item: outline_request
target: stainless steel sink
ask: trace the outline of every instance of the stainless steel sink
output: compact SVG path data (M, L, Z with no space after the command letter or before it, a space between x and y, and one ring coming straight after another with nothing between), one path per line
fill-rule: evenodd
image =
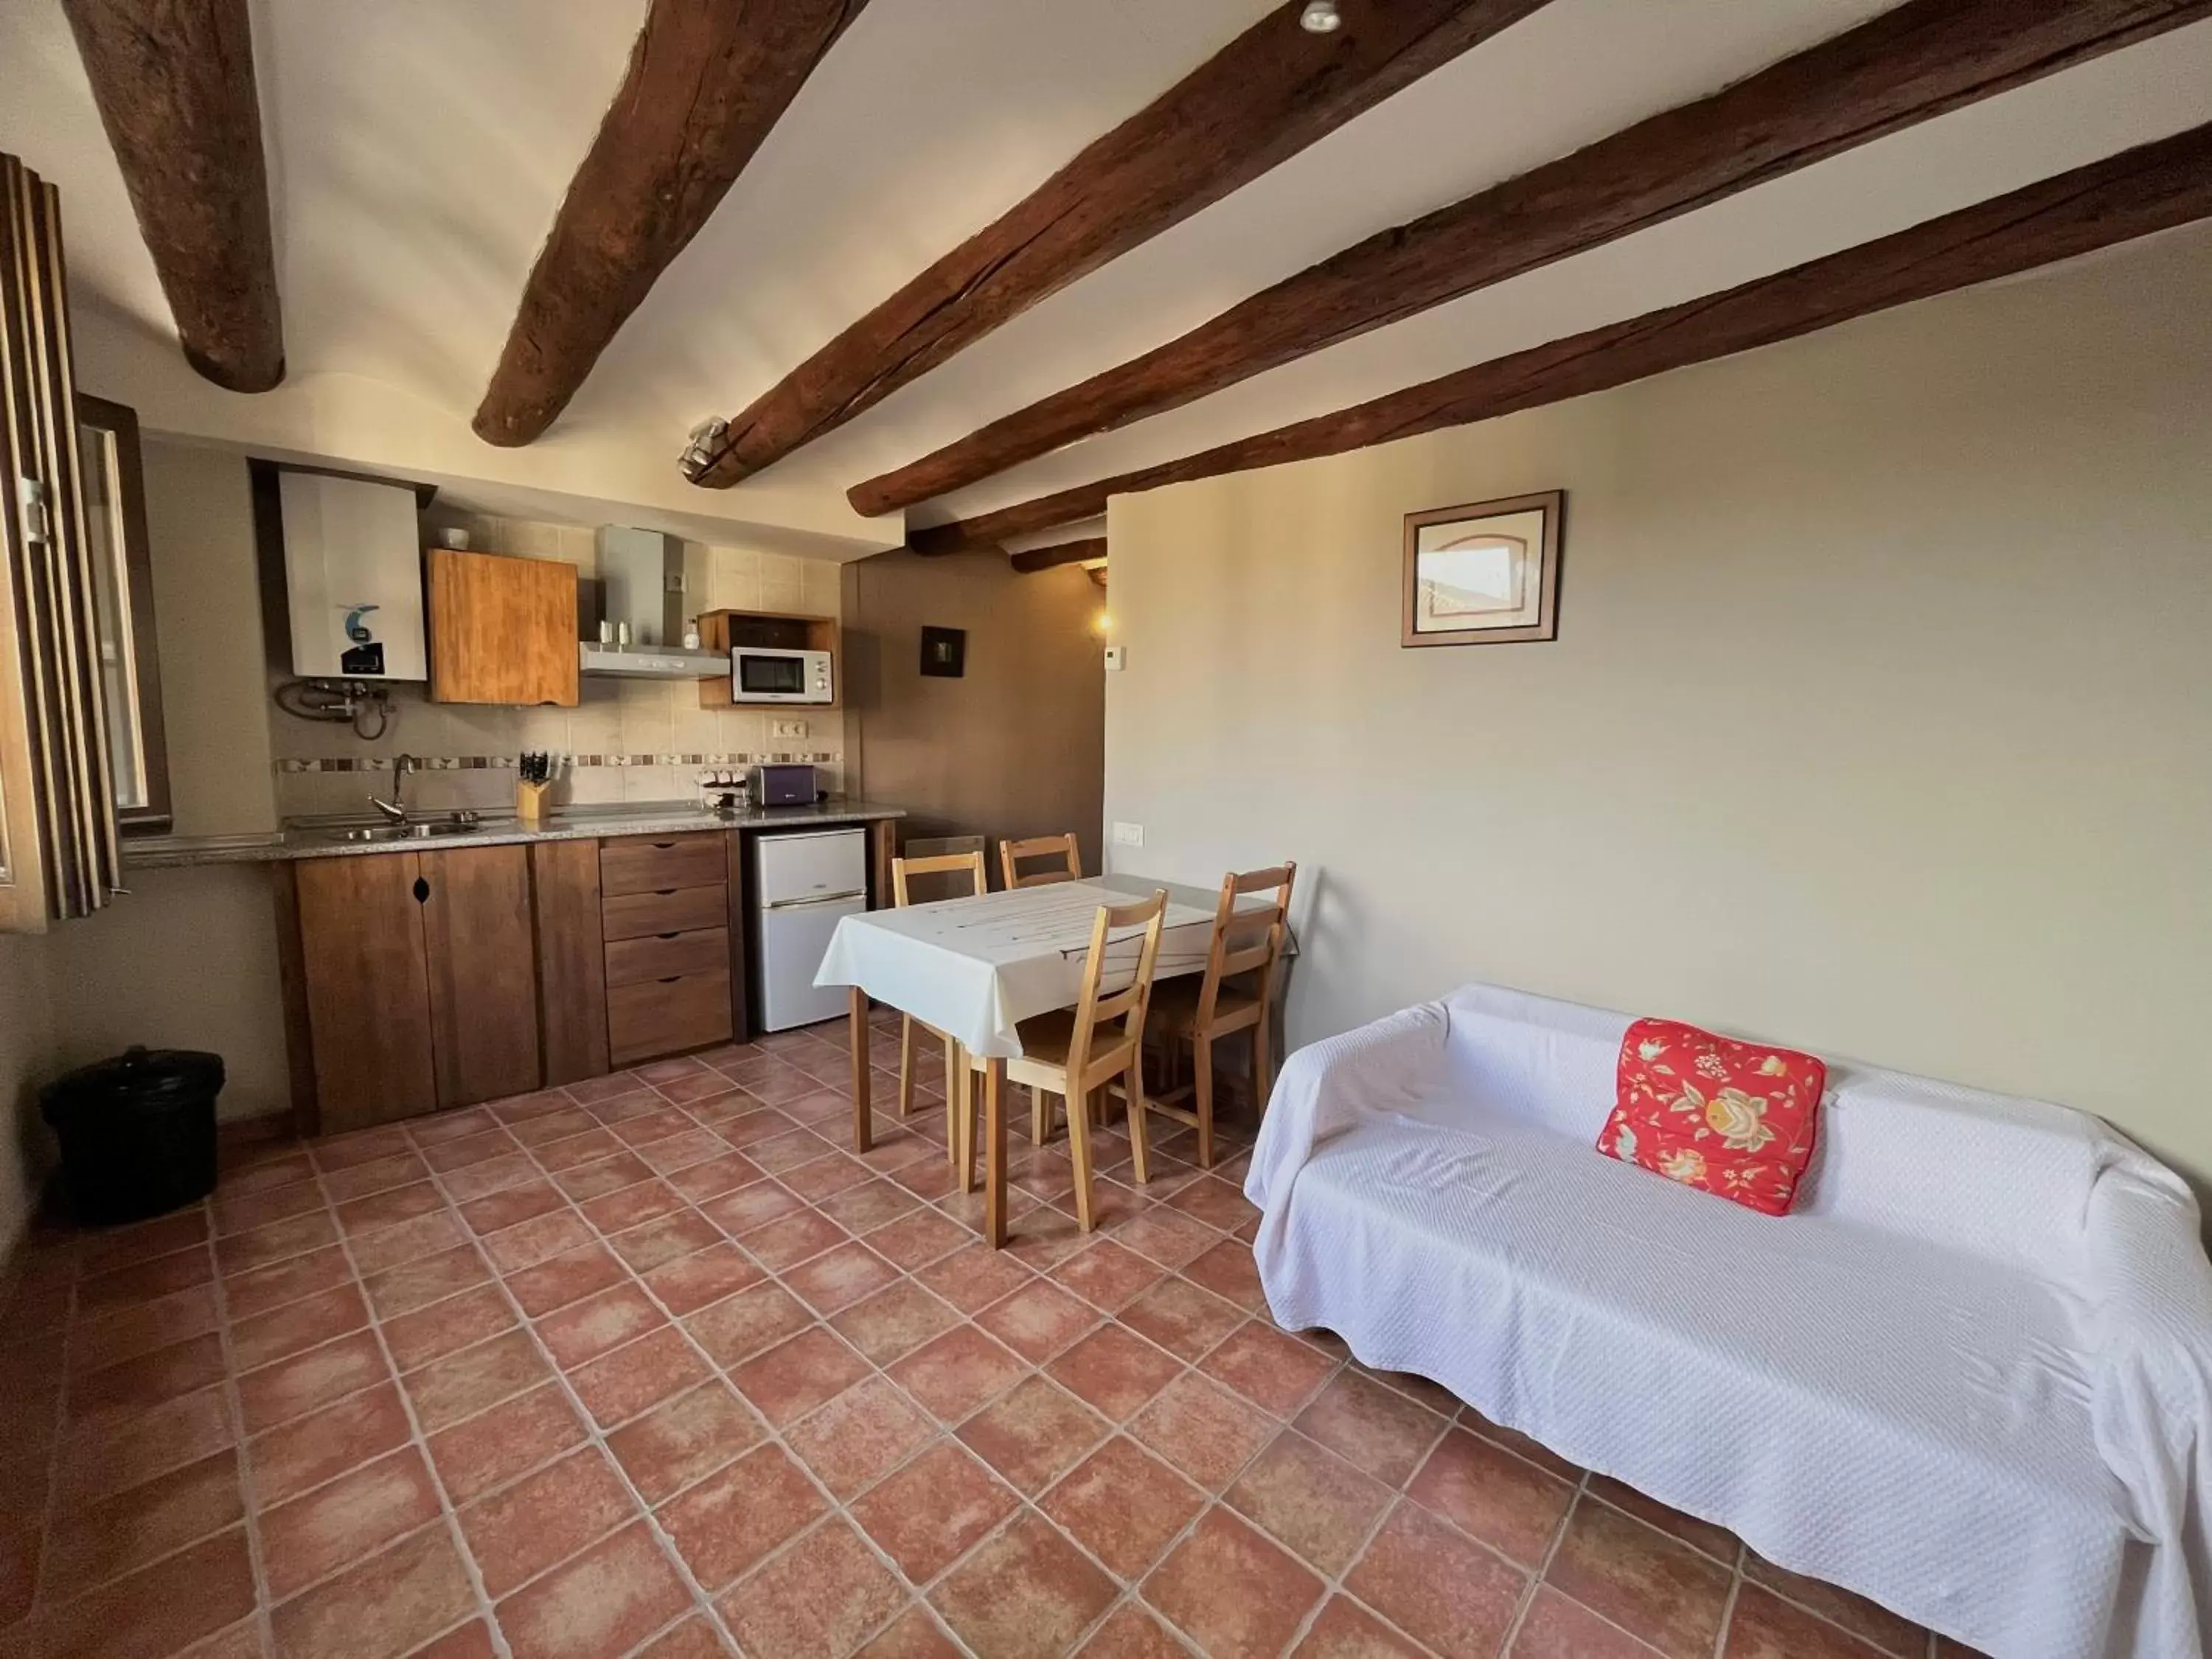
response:
M428 840L476 832L483 826L474 816L465 819L458 817L424 820L401 824L388 824L332 830L327 832L331 839L348 843L388 843Z

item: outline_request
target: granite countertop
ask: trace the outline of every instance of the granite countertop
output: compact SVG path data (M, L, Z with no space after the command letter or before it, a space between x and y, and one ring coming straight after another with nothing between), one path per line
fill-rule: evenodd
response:
M233 863L255 863L516 843L728 830L752 830L865 823L903 817L904 808L833 797L813 805L760 808L737 814L720 814L684 801L564 808L533 825L510 816L486 815L470 830L422 838L365 842L341 840L341 831L374 820L299 822L270 833L226 836L149 837L125 842L125 867L145 869Z

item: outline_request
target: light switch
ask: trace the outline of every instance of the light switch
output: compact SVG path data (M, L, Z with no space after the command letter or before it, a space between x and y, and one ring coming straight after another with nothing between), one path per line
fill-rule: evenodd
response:
M772 724L772 736L778 738L805 738L810 735L810 726L808 720L799 719L775 720Z
M1144 829L1141 824L1115 821L1112 826L1112 838L1115 844L1133 847L1143 847L1145 838Z
M1110 645L1104 648L1104 667L1107 672L1121 672L1124 669L1126 647L1120 645Z

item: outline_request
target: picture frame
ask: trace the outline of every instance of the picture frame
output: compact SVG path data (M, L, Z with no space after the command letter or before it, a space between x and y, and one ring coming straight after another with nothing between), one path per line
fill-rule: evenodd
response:
M1553 490L1407 514L1405 520L1401 604L1401 647L1545 641L1556 640L1563 543L1565 490Z
M964 678L965 629L926 625L921 629L919 672L924 677Z

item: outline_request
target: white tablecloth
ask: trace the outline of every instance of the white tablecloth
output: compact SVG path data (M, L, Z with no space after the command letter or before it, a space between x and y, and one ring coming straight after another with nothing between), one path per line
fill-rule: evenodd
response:
M840 921L816 977L817 986L859 986L872 997L946 1032L978 1056L1011 1058L1021 1055L1018 1022L1075 1004L1079 998L1094 919L1101 905L1124 906L1145 898L1152 888L1117 876L1111 884L1096 880L1060 883L848 916ZM1155 980L1203 971L1210 946L1212 912L1171 898L1166 914ZM1111 934L1103 988L1109 992L1127 982L1140 951L1141 928L1127 928Z

